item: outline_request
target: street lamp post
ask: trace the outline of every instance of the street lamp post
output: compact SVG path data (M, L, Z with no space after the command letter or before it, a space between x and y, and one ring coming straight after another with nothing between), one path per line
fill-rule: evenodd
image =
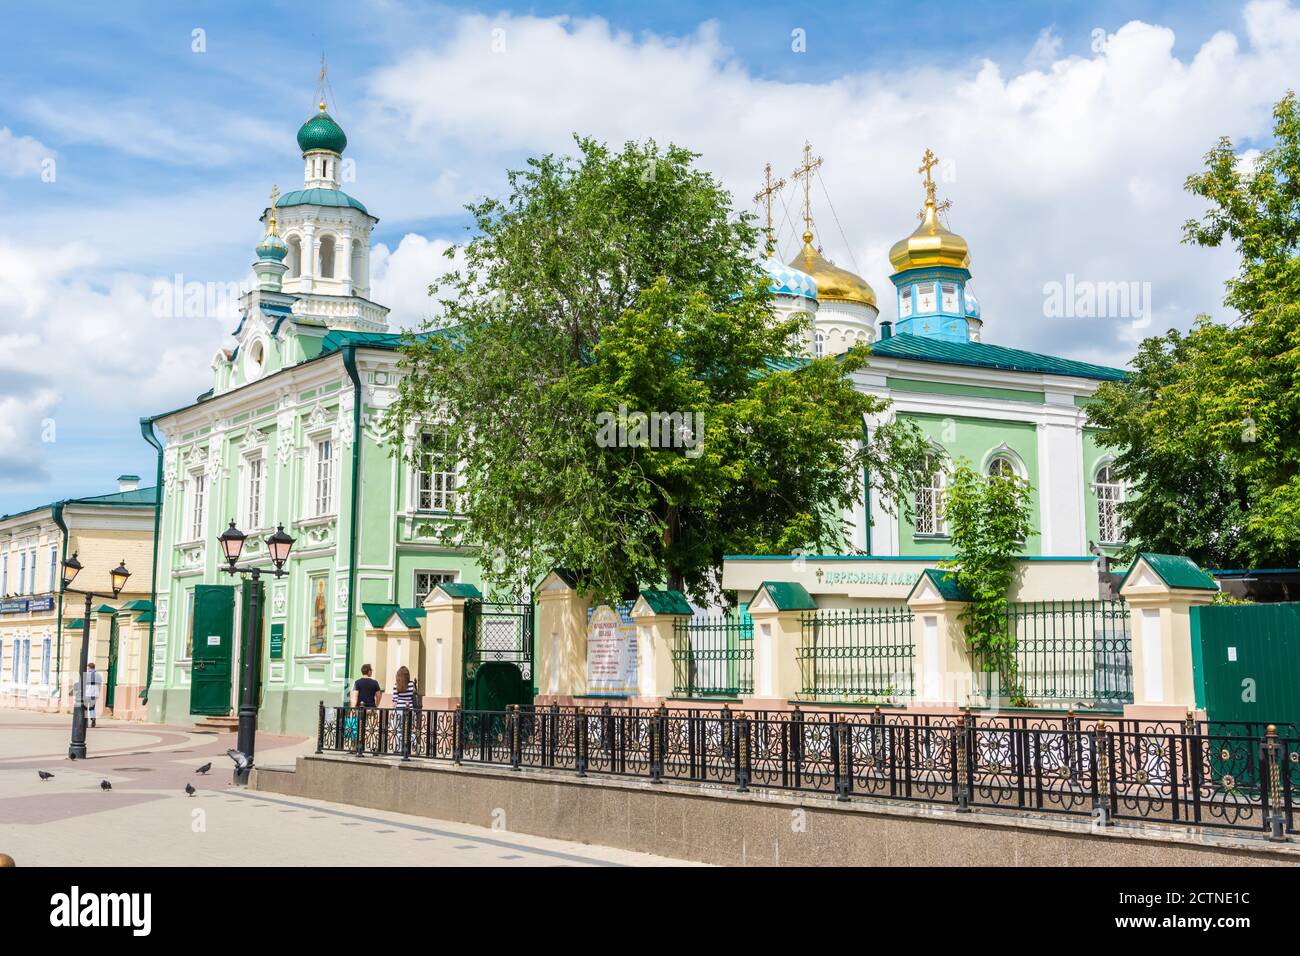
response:
M86 708L85 677L88 665L88 652L93 601L96 597L109 599L109 595L73 589L71 585L82 568L77 551L63 562L62 592L66 594L82 594L86 600L83 621L83 638L80 653L78 679L78 699L73 705L71 738L68 752L71 759L83 759L87 756L86 740L87 718ZM130 575L123 561L110 574L112 594L111 599L116 601Z
M263 569L252 565L238 565L246 536L238 530L232 518L229 527L218 537L227 563L221 570L230 574L247 574L254 585L249 600L249 618L241 651L243 670L243 688L239 710L236 749L243 759L237 759L233 778L236 785L246 785L253 763L257 722L257 683L261 653L260 579ZM279 525L277 531L264 540L274 568L266 572L277 578L289 574L283 568L295 540Z

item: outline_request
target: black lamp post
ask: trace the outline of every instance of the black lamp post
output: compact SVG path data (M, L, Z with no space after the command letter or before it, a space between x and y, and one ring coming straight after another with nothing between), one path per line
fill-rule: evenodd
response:
M87 756L86 741L87 717L86 707L85 678L88 665L88 652L93 601L96 597L109 599L109 595L73 589L71 585L82 568L75 551L73 556L63 561L62 592L66 594L80 594L85 596L85 607L83 621L83 639L80 652L78 680L78 700L74 702L69 757L73 759L83 759ZM123 561L110 572L111 600L116 600L130 575Z
M231 754L235 760L234 783L246 786L253 763L257 722L257 681L261 656L261 618L260 605L262 568L250 565L238 566L246 535L237 529L232 518L229 527L218 537L227 563L221 570L230 574L248 574L253 582L249 603L249 617L241 650L243 670L243 691L238 714L237 755ZM289 574L283 569L295 540L279 525L276 532L264 540L274 568L266 573L278 578Z

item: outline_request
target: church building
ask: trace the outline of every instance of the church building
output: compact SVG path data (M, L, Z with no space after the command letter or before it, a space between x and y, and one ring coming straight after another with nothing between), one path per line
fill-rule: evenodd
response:
M161 494L148 713L150 721L230 726L239 704L240 636L249 603L238 579L226 574L218 538L232 520L247 537L243 560L272 569L263 539L281 526L296 540L284 577L265 576L259 725L268 732L315 733L318 701L340 702L382 635L388 651L381 683L419 651L425 600L437 585L479 585L482 580L473 549L445 544L439 530L457 521L458 461L437 421L403 436L410 455L395 455L379 421L397 393L401 336L390 330L388 309L371 298L369 256L376 216L342 188L347 136L322 103L297 133L303 164L303 188L272 196L252 266L257 284L243 295L232 344L212 354L212 388L189 405L143 420L142 434L157 450ZM916 521L888 513L876 499L852 513L846 555L941 557L950 553L940 504L951 463L965 458L988 473L1015 472L1032 486L1035 535L1024 545L1029 555L1085 556L1091 540L1109 547L1120 543L1116 505L1122 495L1085 420L1085 407L1100 382L1123 376L1117 370L985 343L980 306L970 288L971 258L967 242L944 226L927 165L923 220L891 251L893 297L884 308L867 280L828 261L816 244L806 185L803 245L791 262L765 259L777 310L811 316L810 353L836 354L862 343L872 347L869 365L856 375L857 387L892 400L888 414L916 422L934 444L933 471L917 496Z

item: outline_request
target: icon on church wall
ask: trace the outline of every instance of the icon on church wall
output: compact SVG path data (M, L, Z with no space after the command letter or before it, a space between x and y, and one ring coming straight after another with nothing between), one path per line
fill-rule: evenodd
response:
M314 580L314 589L312 621L309 644L309 654L326 654L327 636L327 614L325 593L326 587L326 580L323 576Z

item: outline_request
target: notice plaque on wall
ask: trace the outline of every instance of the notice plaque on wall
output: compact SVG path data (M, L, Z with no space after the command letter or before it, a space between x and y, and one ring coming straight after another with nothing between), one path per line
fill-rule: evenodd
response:
M280 623L278 624L272 624L270 628L269 647L269 656L271 660L283 660L284 638L284 624Z
M594 610L590 618L587 645L587 686L589 695L619 696L636 694L638 688L637 667L637 644L636 625L627 614L631 607L618 609L603 604Z

